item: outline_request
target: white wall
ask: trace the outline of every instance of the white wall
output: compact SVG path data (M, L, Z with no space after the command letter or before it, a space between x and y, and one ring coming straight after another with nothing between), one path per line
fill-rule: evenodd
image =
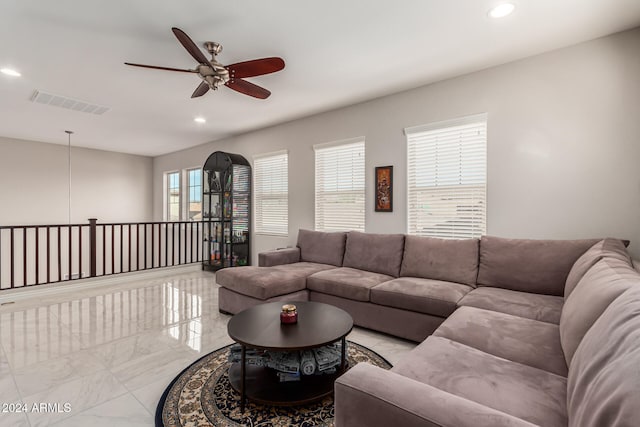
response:
M152 181L153 159L146 157L81 148L71 146L71 223L86 223L88 218L98 218L100 222L129 222L148 221L152 219ZM47 224L68 224L68 153L67 146L4 138L0 137L0 195L2 207L0 211L0 225Z
M4 138L0 137L0 226L23 225L67 224L69 220L69 175L67 146ZM97 218L99 223L120 222L140 222L152 220L152 182L153 160L147 157L73 147L71 153L71 224L88 224L88 218ZM42 283L46 280L47 252L45 245L45 229L40 229L38 233L41 243L39 247L39 273L36 279L34 258L30 255L27 260L27 284ZM51 247L51 267L49 271L53 280L57 280L58 274L57 263L58 255L62 259L60 273L62 277L69 273L67 229L62 229L61 250L59 255L55 243ZM0 235L0 288L8 287L10 282L10 233L6 230ZM18 229L15 233L15 286L22 286L25 282L23 267L23 231ZM71 273L88 275L89 271L89 257L85 254L80 266L78 258L78 230L74 229L73 234ZM36 229L26 231L28 254L34 254ZM83 246L88 248L88 226L83 231ZM55 242L59 233L53 228L51 237ZM120 250L116 248L116 258L120 257ZM124 254L127 264L128 269L128 254ZM103 233L98 230L100 240Z
M488 234L509 237L548 238L585 238L599 236L614 236L632 240L631 252L637 259L640 255L640 100L640 30L633 30L370 101L155 158L153 172L155 220L162 219L162 172L201 165L211 152L218 150L240 153L252 161L252 155L287 148L289 152L289 238L255 236L253 254L263 250L295 243L298 228L314 228L314 161L313 144L360 136L366 136L367 211L366 231L383 233L406 232L406 144L402 128L483 112L488 112ZM394 213L375 213L373 207L373 170L380 165L394 165Z

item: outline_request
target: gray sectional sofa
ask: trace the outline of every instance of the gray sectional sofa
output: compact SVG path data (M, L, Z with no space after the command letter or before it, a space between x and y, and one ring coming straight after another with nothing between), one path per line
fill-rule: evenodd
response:
M390 371L360 363L337 380L335 388L335 426L555 426L640 426L640 274L635 270L623 242L615 239L573 240L530 240L489 237L465 240L447 240L398 235L382 235L359 233L321 233L300 229L297 247L260 254L260 267L242 267L218 271L220 310L231 313L270 300L313 300L332 304L349 311L357 325L422 342Z

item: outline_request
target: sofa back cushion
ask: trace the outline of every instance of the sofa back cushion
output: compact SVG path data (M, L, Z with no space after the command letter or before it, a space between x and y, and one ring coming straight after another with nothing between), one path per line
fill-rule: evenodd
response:
M404 253L400 272L400 276L406 276L454 282L475 286L478 268L479 239L464 239L460 240L413 236L405 236Z
M570 271L565 284L564 297L567 298L588 270L600 260L604 257L610 257L630 262L630 257L626 250L625 245L621 240L617 239L607 238L597 243L587 250L574 264Z
M404 244L404 235L400 234L384 234L364 233L352 231L347 234L346 248L344 258L343 266L398 277L402 260Z
M566 300L561 313L559 330L561 342L566 362L569 367L576 350L587 332L612 302L625 291L632 287L640 287L640 275L632 267L630 262L607 257L600 260L590 269L586 273Z
M560 296L564 295L564 287L568 274L576 260L590 247L601 239L577 240L546 240L510 239L487 236L482 236L480 243L480 261L477 282L478 286L490 286L526 292Z
M298 235L298 240L297 245L300 249L300 260L304 262L309 262L333 265L338 267L342 266L343 259L345 248L346 232L322 232L300 229Z
M640 417L640 288L634 288L626 291L614 300L586 334L575 354L569 370L567 382L567 406L569 426L574 427L625 426L638 426Z

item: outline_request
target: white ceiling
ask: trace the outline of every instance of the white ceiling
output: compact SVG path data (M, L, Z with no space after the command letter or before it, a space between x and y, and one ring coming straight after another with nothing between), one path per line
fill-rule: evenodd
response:
M404 0L392 2L366 0L280 1L148 0L118 1L90 0L1 0L0 9L0 66L18 69L23 77L13 78L0 74L0 136L64 144L67 140L64 129L74 130L73 145L152 156L168 153L232 135L389 94L598 37L640 25L640 0L513 0L517 7L513 15L498 21L487 18L487 11L500 0ZM287 67L279 73L248 79L273 93L266 101L244 96L225 87L194 100L189 97L200 81L196 75L123 66L124 61L191 69L196 63L170 32L173 25L182 29L199 45L208 40L220 42L225 49L217 58L225 64L269 56L281 56ZM30 99L36 89L111 107L110 111L101 116L33 103ZM203 126L193 122L193 117L201 115L208 120Z

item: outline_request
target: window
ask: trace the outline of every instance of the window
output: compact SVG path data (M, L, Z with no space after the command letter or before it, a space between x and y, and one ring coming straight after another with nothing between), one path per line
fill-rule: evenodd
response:
M350 140L314 146L315 154L315 229L319 231L343 231L351 230L364 231L365 221L365 144L364 137Z
M166 210L166 221L180 221L180 200L181 196L180 185L180 172L171 172L166 174L166 184L167 192L166 203L167 201Z
M288 154L285 150L278 152L255 156L253 169L254 177L255 226L255 233L288 236Z
M486 233L486 158L487 122L486 113L454 120L404 129L407 140L408 168L408 234L446 238L468 238L479 237Z
M187 204L187 219L191 221L199 220L201 219L202 203L202 171L199 167L194 169L189 169L186 171L187 179L187 193L188 197Z

